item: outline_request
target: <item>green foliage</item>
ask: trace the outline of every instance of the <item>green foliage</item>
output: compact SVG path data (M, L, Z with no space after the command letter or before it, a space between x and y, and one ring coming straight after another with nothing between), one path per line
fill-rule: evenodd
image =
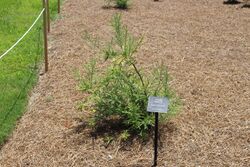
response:
M105 5L106 3L105 7L109 8L113 2L115 4L116 8L123 9L127 9L128 8L128 4L129 0L105 0Z
M117 8L123 9L127 9L128 7L128 1L130 0L115 0Z
M128 139L130 136L129 132L127 131L129 130L124 130L120 135L119 137L121 141L125 141L128 140Z
M86 91L91 90L95 81L94 74L95 74L96 66L96 60L92 59L86 66L85 64L85 72L84 79L82 79L80 78L80 86L79 84L80 90ZM78 76L80 77L82 76Z
M106 135L103 140L105 141L103 142L107 144L105 145L109 145L114 139L112 136Z
M163 96L169 97L171 101L170 112L173 116L177 108L172 106L177 106L176 99L173 92L171 92L168 86L168 81L169 79L166 67L162 63L162 65L146 75L139 69L135 58L135 54L138 50L142 43L142 38L136 38L128 32L127 28L121 24L121 15L115 15L112 22L115 33L114 37L112 40L104 50L105 61L107 61L111 64L102 75L94 73L91 73L90 77L85 76L86 82L96 83L89 87L91 90L84 89L85 91L92 92L91 96L92 102L91 106L94 108L95 121L100 123L105 120L112 120L112 118L119 119L122 121L123 125L128 128L121 136L124 138L129 138L128 132L135 132L141 136L145 136L149 131L149 130L154 124L154 116L146 111L148 95ZM89 78L98 78L97 82L89 81ZM86 71L88 71L87 67Z

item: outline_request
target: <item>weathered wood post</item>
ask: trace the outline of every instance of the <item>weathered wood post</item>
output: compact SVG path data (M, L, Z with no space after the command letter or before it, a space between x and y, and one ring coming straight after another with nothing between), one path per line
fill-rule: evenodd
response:
M47 23L48 23L47 20L47 7L46 0L43 0L43 10L44 8L43 17L43 23L44 39L44 51L45 67L45 72L49 71L48 70L48 43L47 34L48 36Z
M58 15L60 12L60 0L58 0Z
M50 32L50 11L49 0L47 0L47 4L46 2L47 6L46 4L47 8L47 14L48 28L48 32Z

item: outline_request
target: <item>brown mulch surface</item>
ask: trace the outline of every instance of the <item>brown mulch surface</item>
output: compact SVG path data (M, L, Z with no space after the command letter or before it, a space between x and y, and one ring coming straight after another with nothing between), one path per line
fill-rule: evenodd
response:
M104 0L67 0L64 4L61 18L54 22L50 36L50 68L48 73L42 76L30 99L29 109L19 122L15 131L8 141L0 151L0 167L26 166L39 167L47 166L64 167L74 166L105 167L146 167L151 165L153 155L152 140L145 144L135 142L130 146L123 147L116 142L105 148L101 137L91 138L88 130L79 130L79 118L86 118L88 113L76 111L77 102L87 97L81 92L77 90L77 82L74 75L76 70L81 68L95 53L83 37L86 31L91 34L98 37L103 41L108 41L111 37L112 31L110 21L114 13L121 12L123 16L123 21L134 34L144 36L144 43L138 54L138 60L142 66L151 68L155 62L162 60L167 64L172 79L171 86L182 100L183 105L181 114L161 128L161 147L159 153L159 166L233 166L246 167L250 166L250 14L249 8L240 8L241 4L237 5L223 5L223 0L181 0L153 2L153 0L132 0L133 3L128 11L119 11L115 9L103 9ZM79 132L75 130L78 125Z

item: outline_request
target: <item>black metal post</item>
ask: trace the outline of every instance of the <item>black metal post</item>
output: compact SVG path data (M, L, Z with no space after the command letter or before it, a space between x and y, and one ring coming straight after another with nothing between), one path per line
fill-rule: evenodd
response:
M153 167L156 167L157 166L157 162L158 148L158 114L156 111L155 116L155 130L154 145L154 163Z

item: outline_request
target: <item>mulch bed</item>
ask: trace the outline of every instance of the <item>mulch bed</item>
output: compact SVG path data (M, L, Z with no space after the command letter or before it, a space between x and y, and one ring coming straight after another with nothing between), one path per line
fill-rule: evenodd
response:
M89 115L89 111L77 111L78 102L87 98L87 95L77 90L77 82L75 76L75 71L82 68L83 64L87 63L96 53L89 45L83 37L86 31L102 41L109 41L112 35L112 29L110 25L110 21L115 12L122 13L124 22L132 33L138 36L143 34L144 38L143 45L137 55L140 66L150 69L158 62L163 61L167 64L171 78L170 84L182 101L182 112L176 117L161 127L161 145L159 153L159 166L246 166L250 166L250 79L250 8L241 8L241 4L235 5L224 5L222 0L178 0L172 1L162 0L158 3L151 0L133 0L129 10L121 11L112 8L103 9L104 0L67 0L64 4L61 18L54 22L50 36L50 46L49 50L50 58L49 72L41 76L38 84L31 95L28 111L20 120L13 134L0 151L0 167L29 166L46 166L67 167L71 166L106 167L144 167L151 166L153 157L152 140L144 143L137 139L133 139L130 143L122 143L115 141L107 146L103 140L103 136L91 136L91 130L85 127L79 120L87 120Z

